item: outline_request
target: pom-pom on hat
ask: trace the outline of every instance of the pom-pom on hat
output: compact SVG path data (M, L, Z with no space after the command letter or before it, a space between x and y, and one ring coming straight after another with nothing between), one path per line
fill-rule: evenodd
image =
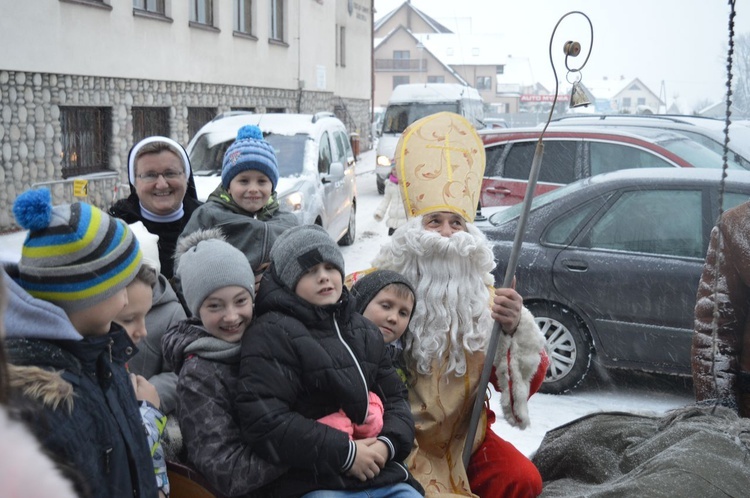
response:
M176 267L175 274L179 279L185 301L193 316L198 317L200 308L207 297L220 288L232 286L238 286L247 289L254 300L255 277L247 257L238 249L225 241L223 234L220 229L214 228L203 230L199 230L179 239L176 247L175 260Z
M148 231L142 221L138 221L128 225L131 230L137 239L143 255L143 263L148 265L156 270L157 274L161 272L161 265L158 246L159 236Z
M270 257L273 270L285 286L294 291L300 279L307 270L320 263L329 263L334 265L344 277L344 258L339 248L324 229L317 225L302 225L288 229L278 237L271 248Z
M137 274L141 264L142 256L137 239L123 221L109 216L98 208L82 202L52 206L50 192L46 189L26 191L16 199L13 209L18 224L29 231L22 248L21 258L18 265L19 275L18 284L32 296L53 303L69 313L89 308L109 298L127 286Z
M275 192L279 177L277 159L273 147L264 139L260 128L254 125L246 125L239 129L235 142L227 150L224 156L222 171L222 185L227 190L231 181L240 172L248 170L256 170L266 175L272 183L272 190Z

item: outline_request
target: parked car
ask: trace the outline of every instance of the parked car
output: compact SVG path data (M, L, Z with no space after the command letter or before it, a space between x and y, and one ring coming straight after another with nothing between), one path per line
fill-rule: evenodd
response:
M629 168L678 167L722 168L721 156L679 134L661 130L646 130L643 136L620 130L578 126L568 127L557 126L546 130L543 140L544 152L535 195L541 194L577 180L598 174ZM481 206L512 205L521 202L525 196L533 157L542 129L538 128L513 128L509 129L481 130L479 133L485 145L486 155L486 167L480 197ZM742 169L739 165L732 163L729 167Z
M234 112L219 116L201 128L188 145L187 149L193 169L199 199L204 200L221 183L221 170L224 153L234 140L239 129L246 125L257 125L262 130L266 140L273 146L277 156L280 176L277 188L277 194L281 209L295 213L303 224L317 224L325 228L331 237L343 245L353 244L356 234L356 202L355 159L345 125L331 113L305 114L255 114L247 112Z
M615 128L626 130L636 133L642 129L657 129L668 130L685 136L723 156L725 120L698 116L674 115L637 115L615 114L587 115L580 114L566 116L553 120L549 126L595 126ZM729 140L728 148L730 152L729 160L739 164L745 169L750 170L750 129L747 125L733 121L729 129Z
M623 170L583 179L533 199L516 271L517 287L546 337L551 363L541 390L547 393L563 393L578 386L589 370L593 357L603 366L690 376L690 350L696 292L712 228L718 218L721 171L705 169L654 168ZM495 257L499 262L508 261L522 207L520 203L493 214L482 229L492 243ZM724 196L724 210L750 199L750 171L728 171ZM497 282L503 282L505 267L495 269Z

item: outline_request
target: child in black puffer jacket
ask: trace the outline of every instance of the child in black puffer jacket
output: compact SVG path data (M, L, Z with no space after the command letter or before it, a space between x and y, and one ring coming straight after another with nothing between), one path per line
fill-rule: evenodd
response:
M341 252L325 231L316 225L291 228L277 239L271 251L271 268L263 276L256 302L256 320L243 338L237 400L243 436L259 454L271 462L289 467L288 472L265 489L273 496L294 497L320 490L357 490L377 488L381 496L420 497L423 490L401 463L411 451L414 438L414 427L405 387L392 365L379 330L355 310L355 302L343 286L344 262ZM317 420L340 410L355 424L364 424L368 418L370 391L378 396L384 405L382 429L377 437L351 440L346 432L332 428Z

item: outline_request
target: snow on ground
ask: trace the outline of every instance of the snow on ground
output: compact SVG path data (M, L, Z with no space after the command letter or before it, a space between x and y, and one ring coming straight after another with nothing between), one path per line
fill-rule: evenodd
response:
M493 428L499 435L513 444L525 454L530 456L538 447L547 431L588 414L603 411L621 411L659 415L667 411L693 402L692 389L687 381L668 377L618 372L591 372L582 386L570 394L558 395L535 394L529 401L530 427L522 431L508 425L502 418L498 393L492 393L491 406L499 417ZM356 240L352 246L341 248L344 255L347 273L369 268L381 245L388 241L386 223L374 221L373 214L383 197L377 194L374 170L374 152L370 150L361 154L357 167L358 210ZM17 261L25 235L24 231L0 235L0 261Z

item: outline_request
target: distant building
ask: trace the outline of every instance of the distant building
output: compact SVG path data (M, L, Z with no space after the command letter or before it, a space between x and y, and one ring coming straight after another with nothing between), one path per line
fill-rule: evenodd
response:
M0 231L12 228L11 206L18 194L34 186L51 185L56 202L73 200L74 179L88 174L89 185L77 189L88 201L105 208L116 198L127 194L127 155L132 145L146 135L163 134L185 145L201 126L222 111L245 110L256 112L335 112L352 132L359 131L365 139L370 128L373 0L318 0L301 2L245 0L48 0L34 1L0 0L0 161Z
M581 83L594 106L591 112L604 113L637 114L656 114L665 103L638 78L627 80L623 75L616 79L605 78L598 80L586 78Z

